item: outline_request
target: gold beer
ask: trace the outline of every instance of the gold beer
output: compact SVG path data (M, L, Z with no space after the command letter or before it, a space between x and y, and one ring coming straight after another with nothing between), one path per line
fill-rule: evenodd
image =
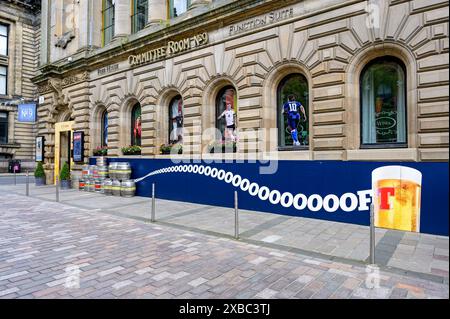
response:
M390 168L385 171L380 170L373 181L375 225L377 227L407 231L420 232L421 182L421 173L410 168L398 166L387 166ZM398 173L394 172L399 169ZM374 179L374 174L371 176Z

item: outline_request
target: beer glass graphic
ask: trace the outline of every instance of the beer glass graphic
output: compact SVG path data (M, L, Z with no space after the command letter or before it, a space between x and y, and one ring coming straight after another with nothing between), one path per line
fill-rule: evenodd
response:
M372 171L372 183L374 210L374 221L376 227L393 229L416 232L420 231L421 186L422 180L422 174L417 170L409 167L399 166L383 166Z

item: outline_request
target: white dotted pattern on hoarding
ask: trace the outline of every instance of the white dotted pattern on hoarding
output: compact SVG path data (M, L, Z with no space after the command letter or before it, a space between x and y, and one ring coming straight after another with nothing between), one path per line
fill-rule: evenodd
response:
M302 193L294 194L287 192L282 193L277 190L271 190L266 186L261 186L257 183L249 180L231 172L227 172L222 169L212 168L208 166L193 164L185 165L177 165L159 169L151 172L144 176L133 180L137 183L151 176L160 174L171 173L190 173L202 175L220 180L232 185L244 192L248 192L252 196L257 197L263 201L268 201L274 205L280 204L286 208L293 206L298 210L302 210L306 208L313 212L323 209L327 212L335 212L339 209L345 212L351 212L357 209L359 211L368 211L372 195L372 190L363 190L356 193L345 193L339 197L333 194L330 194L323 197L317 194L311 194L309 197Z

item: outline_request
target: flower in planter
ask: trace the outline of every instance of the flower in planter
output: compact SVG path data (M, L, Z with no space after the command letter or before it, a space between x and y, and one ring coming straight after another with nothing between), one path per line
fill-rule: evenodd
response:
M163 154L182 154L182 145L180 144L162 144L160 147L160 153Z
M106 146L99 147L101 146L98 147L93 151L93 155L96 156L106 156L108 151L108 147Z
M121 149L123 154L126 155L140 155L141 153L141 147L138 145L131 145L127 147L124 147Z

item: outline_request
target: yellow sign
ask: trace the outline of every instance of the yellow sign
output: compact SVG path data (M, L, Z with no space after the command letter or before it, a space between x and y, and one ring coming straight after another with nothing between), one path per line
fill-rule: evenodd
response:
M140 54L135 55L131 55L128 57L128 61L131 66L139 65L148 63L153 62L162 58L168 57L178 53L186 51L198 47L207 43L208 41L208 34L205 32L194 36L177 41L169 41L166 47L165 46L150 50Z
M56 176L58 176L60 169L60 165L61 145L61 134L59 133L69 131L70 133L70 139L71 137L73 132L72 127L74 123L74 121L69 121L67 122L63 122L55 123L55 142L54 163L54 181L56 181ZM69 153L69 159L70 157L70 151Z

